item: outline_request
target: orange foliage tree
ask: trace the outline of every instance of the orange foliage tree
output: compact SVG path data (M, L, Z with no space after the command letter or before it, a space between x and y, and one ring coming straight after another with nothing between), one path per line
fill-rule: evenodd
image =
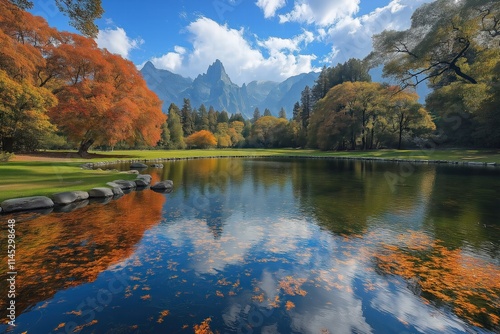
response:
M54 123L67 134L69 138L75 142L79 141L79 155L85 155L90 147L95 143L113 146L118 142L139 143L154 146L160 140L162 124L166 121L166 117L161 111L161 102L155 94L148 89L145 82L133 63L99 48L93 40L74 34L64 33L63 37L66 43L53 52L47 60L49 65L42 81L54 86L53 90L59 100L59 104L50 110L49 114Z
M113 146L119 142L155 146L160 139L162 126L167 118L161 111L161 102L157 96L148 89L145 82L133 63L99 48L94 40L83 36L50 28L43 18L31 15L6 0L0 0L0 69L5 72L1 75L3 89L0 93L0 115L3 125L8 124L12 125L2 127L2 140L13 136L14 130L23 128L18 124L34 124L52 126L47 117L65 133L71 141L79 143L79 153L84 156L93 143Z
M190 147L206 148L213 147L217 145L217 141L215 137L210 131L206 130L203 130L196 132L186 138L185 143Z
M55 33L42 18L33 16L19 9L5 0L0 0L0 61L0 139L2 143L2 148L7 151L14 151L14 143L24 139L24 143L31 141L38 136L42 136L46 133L54 130L53 126L49 121L45 111L57 102L50 91L37 85L36 80L38 69L45 66L44 50L50 45Z

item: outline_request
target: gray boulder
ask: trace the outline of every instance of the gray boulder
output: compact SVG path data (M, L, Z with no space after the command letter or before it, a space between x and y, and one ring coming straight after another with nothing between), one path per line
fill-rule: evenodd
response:
M163 191L174 188L173 187L173 181L169 180L165 180L165 181L158 182L150 188L153 190L158 191Z
M134 181L120 180L116 180L111 183L117 184L122 190L131 189L132 189L136 188L136 184Z
M131 163L130 168L130 169L134 169L138 168L140 169L149 167L147 165L142 163L134 162L135 163Z
M114 197L118 198L119 197L123 196L124 194L123 190L119 187L115 187L111 189Z
M54 202L50 198L43 196L36 196L32 197L28 197L5 200L1 204L2 211L7 213L10 212L32 210L50 208L54 207Z
M89 198L89 194L87 192L83 191L70 191L66 192L63 192L54 194L51 196L54 203L60 205L64 205L72 203L78 201L85 200Z
M136 185L138 188L142 188L146 187L150 185L150 181L149 181L145 179L139 178L134 181Z
M97 188L93 188L93 189L89 191L89 197L92 198L102 198L111 197L113 196L113 192L112 189L103 187L99 187Z
M137 176L137 179L141 179L148 183L149 184L150 184L152 180L152 176L148 174L141 174Z

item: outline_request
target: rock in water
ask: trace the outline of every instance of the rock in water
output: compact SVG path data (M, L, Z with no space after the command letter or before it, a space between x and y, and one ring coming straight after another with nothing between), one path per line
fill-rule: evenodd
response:
M50 198L43 196L35 196L33 197L28 197L12 199L6 200L1 203L2 210L7 213L10 212L31 210L48 208L52 208L54 206L54 202Z
M76 201L85 200L89 198L89 194L87 192L83 191L67 191L69 192L65 192L57 193L52 195L52 199L54 203L60 205L64 205L72 203Z
M97 188L93 188L93 189L89 191L89 197L92 198L101 198L112 197L113 195L113 190L109 188L99 187Z
M173 187L173 181L169 180L165 180L157 183L151 187L152 190L162 192L167 190L171 190Z

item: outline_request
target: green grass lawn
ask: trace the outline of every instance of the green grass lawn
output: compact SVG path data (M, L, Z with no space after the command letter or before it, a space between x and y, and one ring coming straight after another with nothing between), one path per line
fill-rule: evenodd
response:
M135 179L136 175L124 174L119 174L115 172L107 171L102 171L84 170L80 168L81 163L52 162L14 162L0 163L0 202L6 199L19 197L43 195L47 196L59 192L77 190L89 190L95 187L105 186L106 183L117 179Z
M45 154L41 153L33 157L31 161L13 161L5 163L0 163L0 201L10 198L39 195L48 195L58 192L72 190L88 190L94 187L103 186L108 182L118 178L123 179L133 179L134 175L119 174L107 171L99 171L81 170L80 165L84 162L95 162L136 159L147 160L166 158L181 158L219 156L271 156L280 157L293 156L316 157L374 157L390 159L406 159L492 162L500 163L500 150L461 150L457 149L441 150L386 150L342 152L323 152L315 150L280 149L211 149L209 150L139 150L106 152L92 151L93 159L72 158L65 162L36 161L38 156L45 157L56 154L64 157L67 152L52 151Z

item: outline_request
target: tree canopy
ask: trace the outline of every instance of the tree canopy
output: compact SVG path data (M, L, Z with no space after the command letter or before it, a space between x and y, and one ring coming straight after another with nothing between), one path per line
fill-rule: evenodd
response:
M97 37L98 32L98 28L94 22L97 19L101 17L104 12L101 4L101 0L54 0L57 7L60 11L69 17L71 25L85 35L93 38ZM24 10L31 9L33 6L33 1L25 0L11 0L9 1Z
M48 131L56 131L55 126L72 141L79 144L79 152L84 155L93 143L111 146L121 142L154 146L160 139L165 116L161 111L161 102L155 94L148 89L145 82L133 63L99 48L94 40L83 36L50 28L45 20L22 10L5 0L0 0L0 76L1 91L0 116L3 122L0 131L0 136L5 150L37 148L34 144L27 145L22 140L27 134L33 133L27 142L32 142ZM68 2L67 6L72 6L73 2Z
M474 84L478 83L478 77L471 73L470 67L480 53L492 48L498 48L500 40L500 2L491 0L438 0L419 7L414 13L411 19L411 27L404 31L387 30L374 36L374 51L368 58L373 66L384 64L384 75L395 77L400 81L403 88L417 85L429 79L433 85L440 85L459 80Z

